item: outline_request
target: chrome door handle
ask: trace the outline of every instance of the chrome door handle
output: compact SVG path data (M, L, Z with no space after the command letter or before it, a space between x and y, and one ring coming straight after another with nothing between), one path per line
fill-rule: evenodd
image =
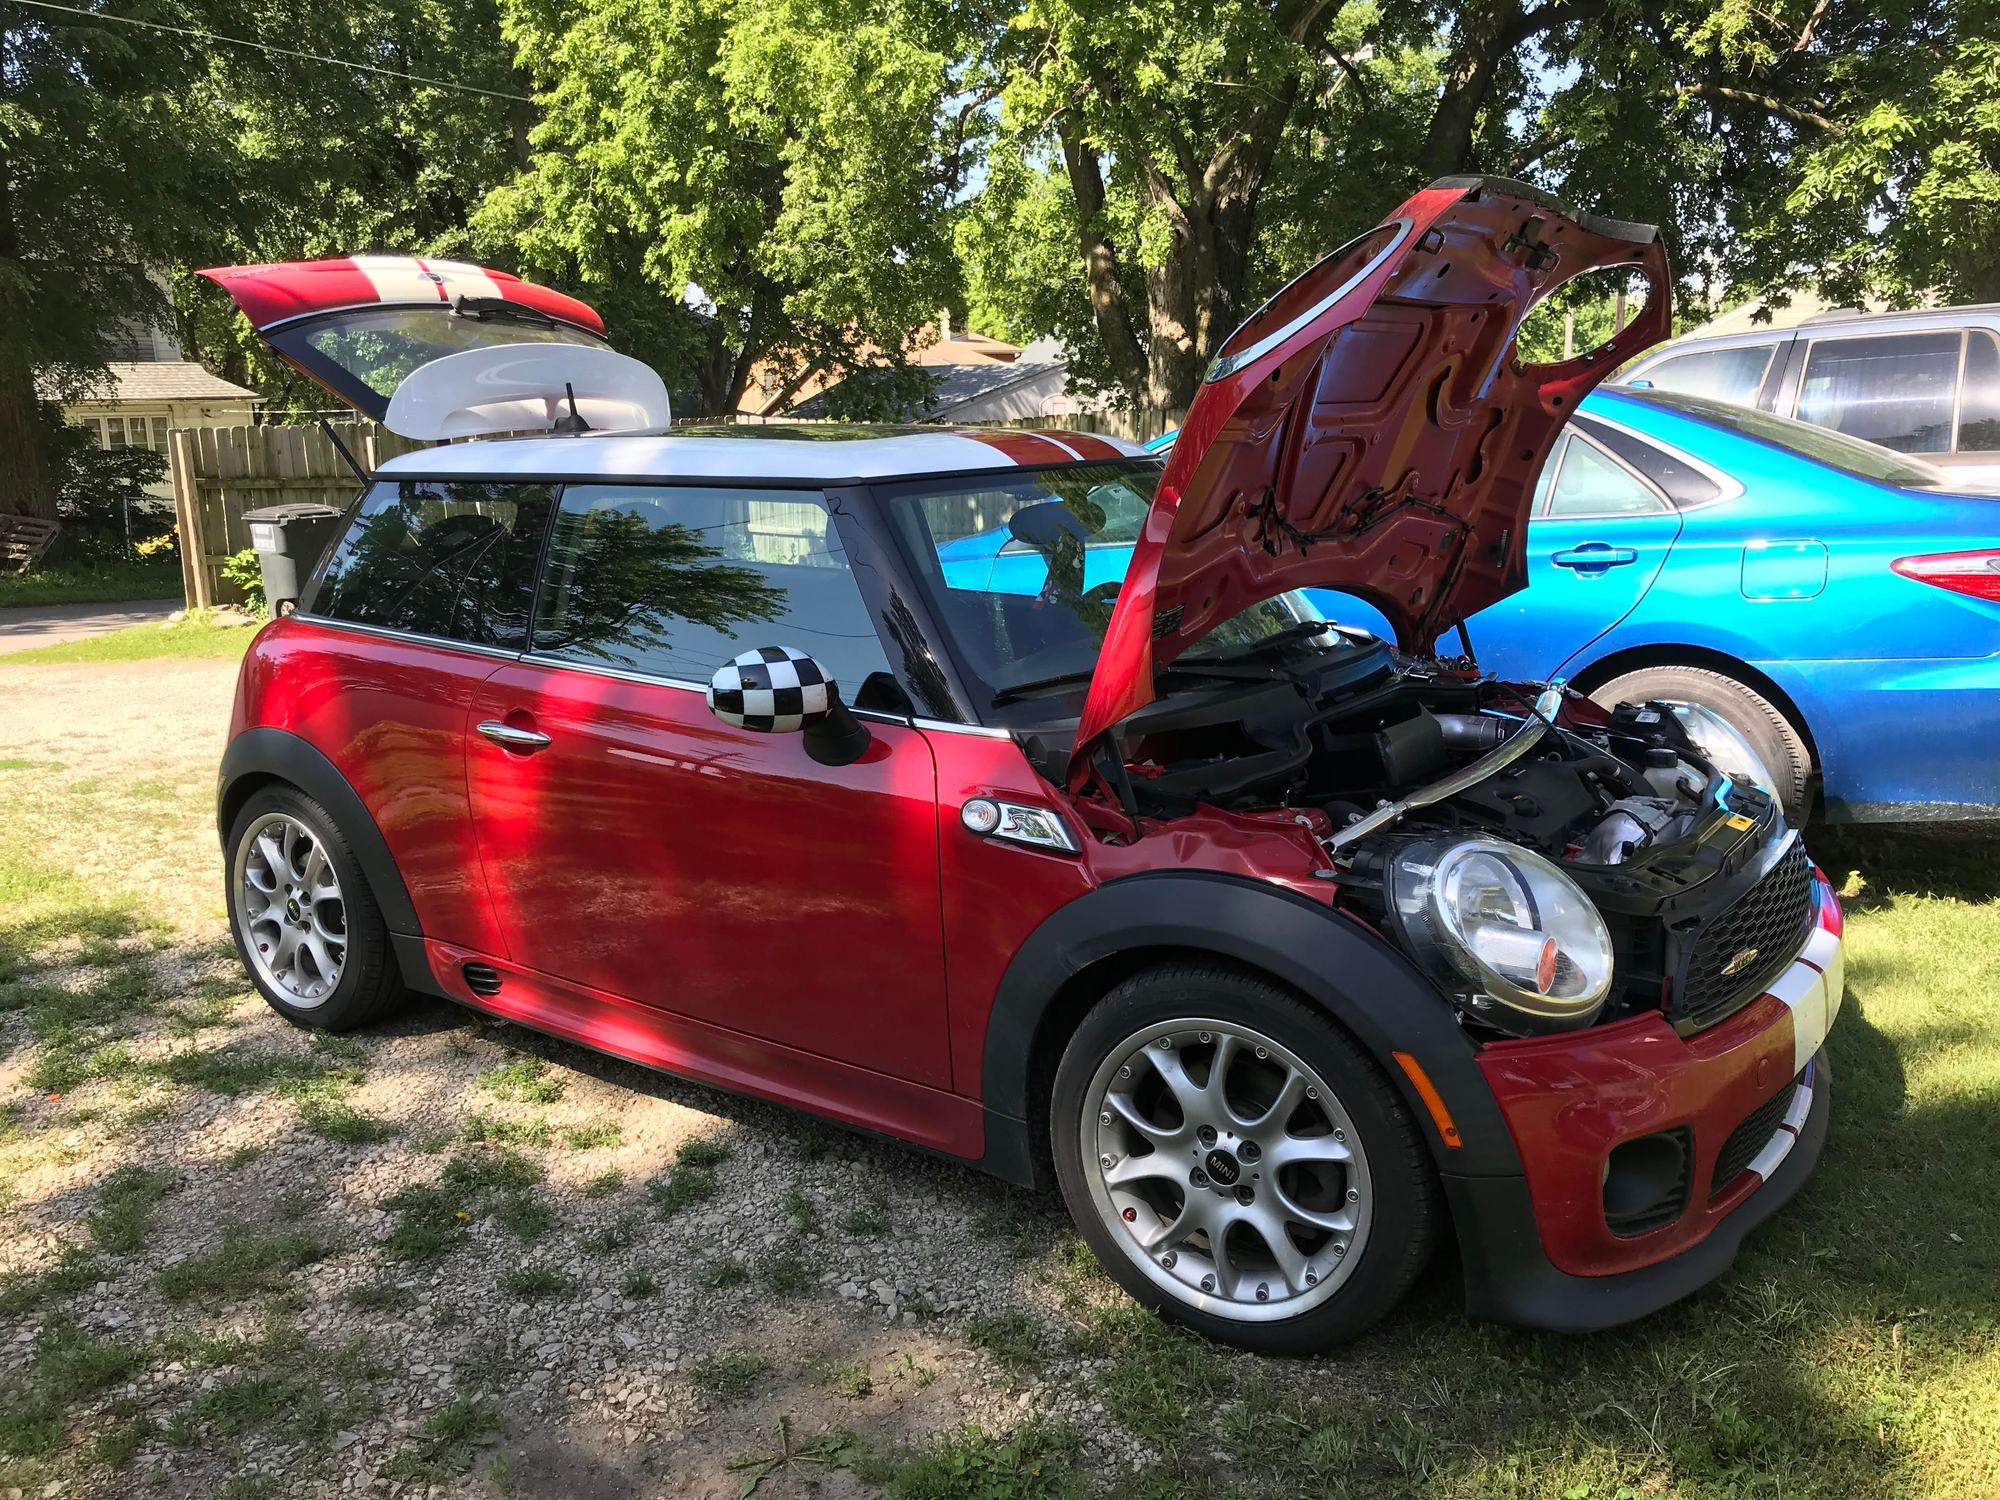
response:
M552 742L549 735L536 731L516 727L500 721L483 721L476 726L478 733L508 750L523 754L533 754L549 746Z

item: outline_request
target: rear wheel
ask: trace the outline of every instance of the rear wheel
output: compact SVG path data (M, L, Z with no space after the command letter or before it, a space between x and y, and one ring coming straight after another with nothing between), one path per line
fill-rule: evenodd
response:
M1682 714L1691 733L1723 770L1760 777L1781 800L1788 822L1800 827L1810 810L1812 761L1803 736L1779 706L1749 686L1722 673L1696 667L1673 665L1645 668L1610 679L1591 692L1591 699L1607 709L1621 702L1643 703L1657 699L1693 712ZM1721 746L1709 742L1718 737L1703 732L1702 715L1714 715L1758 762L1758 766L1731 764L1733 746L1723 734Z
M374 1020L400 998L402 989L384 920L349 845L324 807L291 787L270 787L253 793L235 819L229 841L228 905L238 952L261 994L274 1009L296 1024L318 1029L347 1030Z
M1144 971L1116 987L1086 1016L1058 1065L1050 1128L1058 1176L1071 1214L1108 1273L1143 1304L1212 1338L1268 1353L1313 1353L1356 1335L1385 1313L1411 1285L1431 1251L1439 1213L1437 1189L1425 1148L1400 1098L1359 1046L1324 1014L1277 985L1220 967L1176 963Z

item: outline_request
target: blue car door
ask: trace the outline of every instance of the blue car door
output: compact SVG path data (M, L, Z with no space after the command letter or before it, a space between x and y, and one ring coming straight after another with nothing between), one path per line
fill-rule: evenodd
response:
M1528 532L1529 587L1475 615L1467 625L1480 665L1504 679L1543 680L1625 618L1651 588L1681 531L1681 515L1655 486L1596 441L1572 428L1560 441L1542 475Z

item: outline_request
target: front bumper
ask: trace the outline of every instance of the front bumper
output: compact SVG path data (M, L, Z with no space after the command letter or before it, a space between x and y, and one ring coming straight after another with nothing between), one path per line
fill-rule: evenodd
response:
M1830 1076L1822 1045L1840 1005L1844 973L1839 906L1824 877L1815 872L1816 922L1802 951L1757 1000L1719 1024L1682 1039L1659 1014L1572 1034L1490 1045L1478 1060L1513 1138L1524 1171L1516 1176L1444 1176L1465 1263L1469 1313L1492 1320L1574 1330L1606 1327L1659 1309L1714 1278L1730 1265L1743 1238L1795 1193L1813 1169L1826 1133ZM1642 1230L1615 1230L1606 1213L1605 1186L1615 1147L1655 1136L1679 1142L1686 1167L1679 1195ZM1753 1126L1746 1122L1780 1103L1783 1109Z

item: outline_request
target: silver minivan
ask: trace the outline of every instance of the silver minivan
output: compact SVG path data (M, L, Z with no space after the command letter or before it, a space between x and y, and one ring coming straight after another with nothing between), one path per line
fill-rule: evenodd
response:
M1703 395L1798 418L1924 458L1947 469L1954 485L2000 488L2000 303L1903 312L1865 313L1850 310L1817 314L1791 327L1766 326L1727 334L1692 334L1656 350L1616 378L1618 383Z

